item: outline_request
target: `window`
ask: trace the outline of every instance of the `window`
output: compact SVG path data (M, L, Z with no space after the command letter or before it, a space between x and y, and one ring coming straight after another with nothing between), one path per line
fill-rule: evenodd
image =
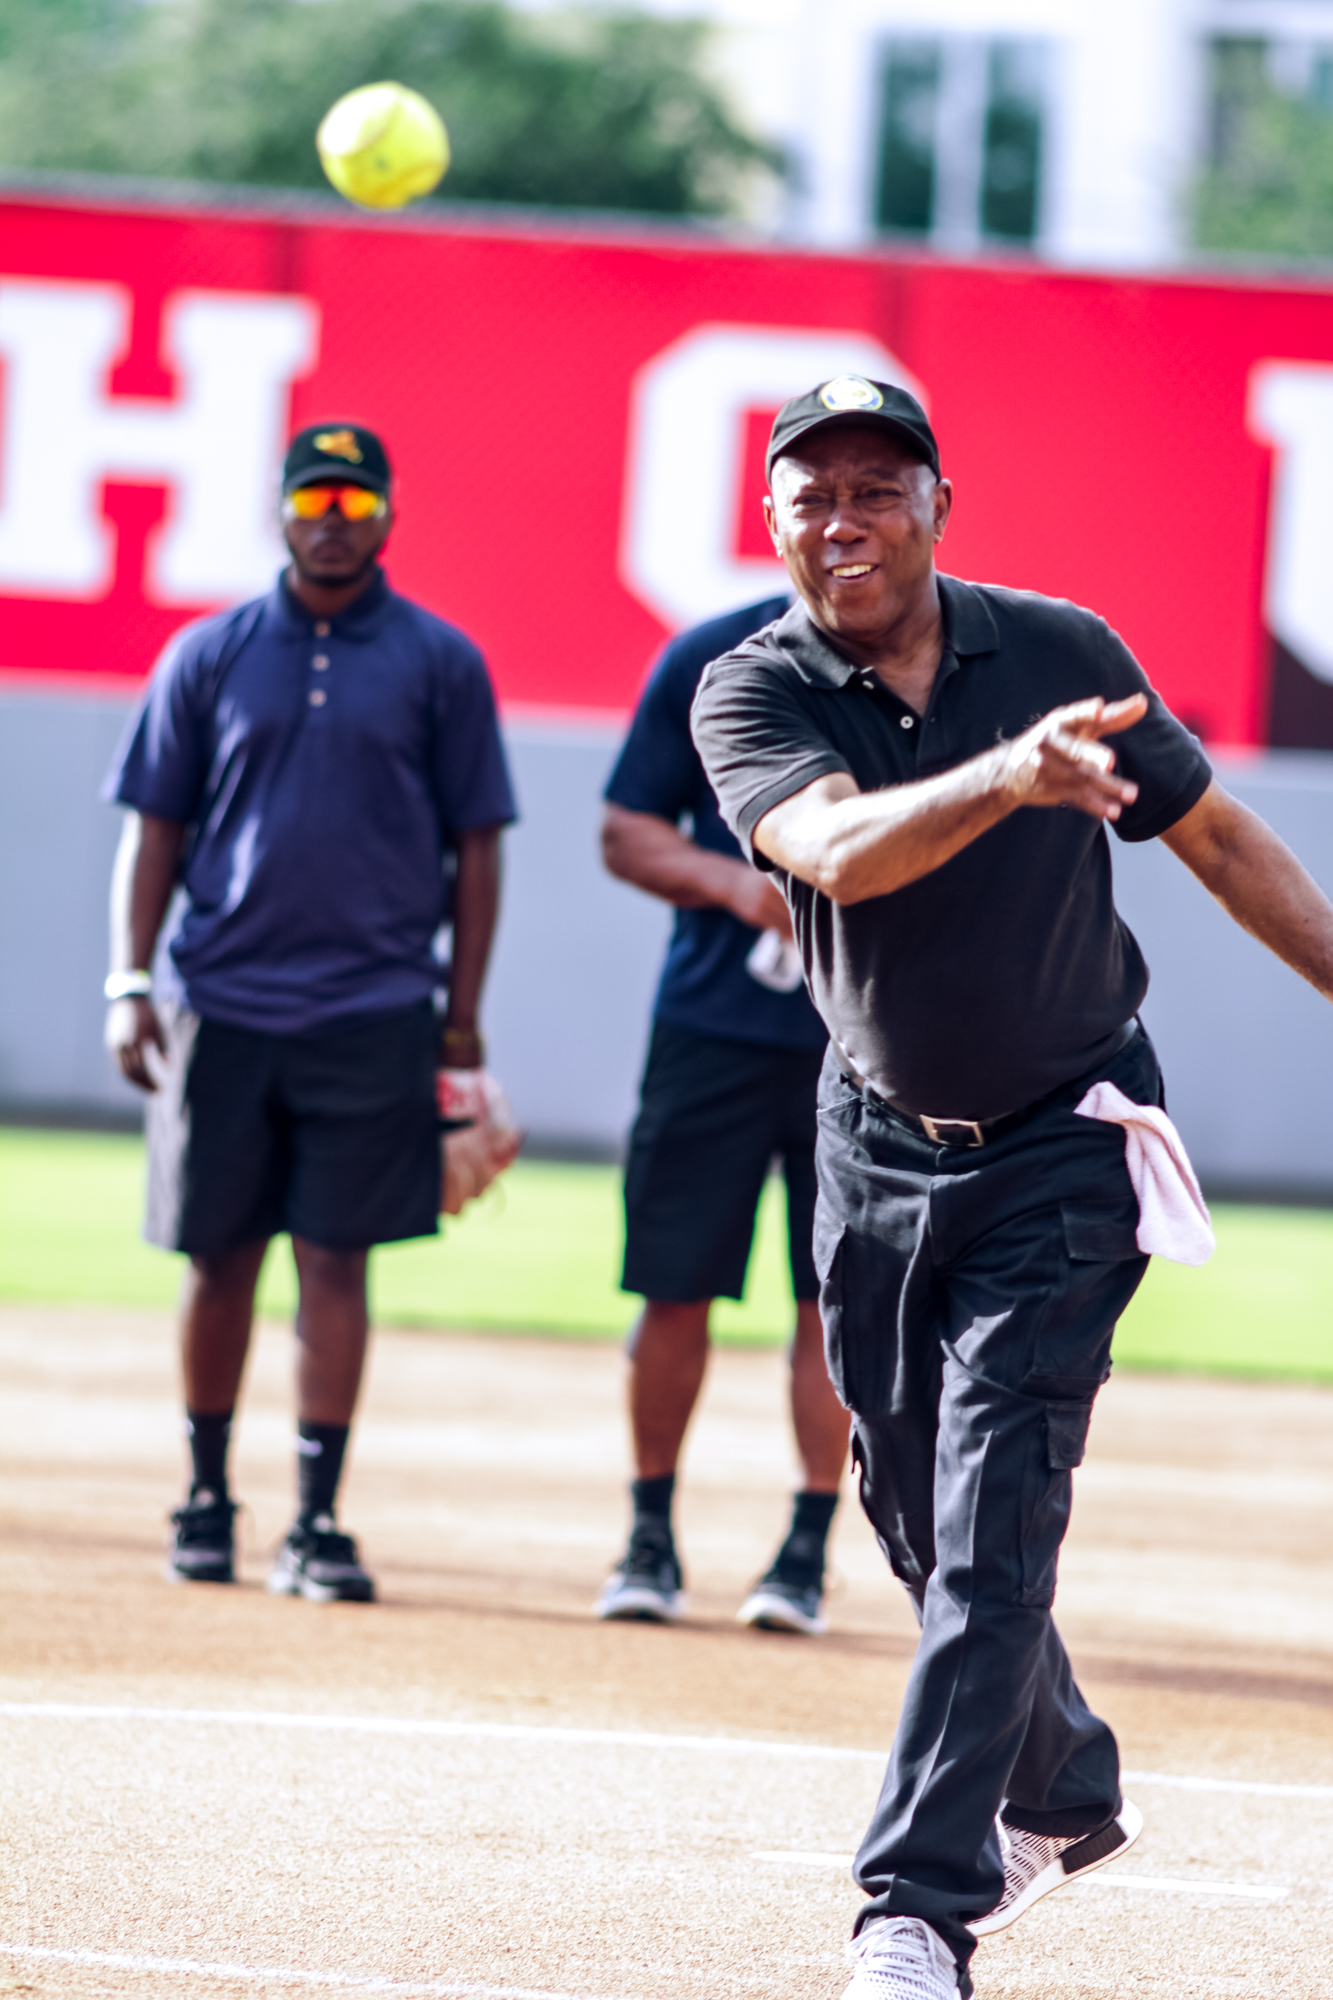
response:
M938 43L892 43L884 74L882 127L876 213L877 226L885 230L925 233L932 227L935 187L936 109L940 78L940 53Z
M980 221L984 234L1029 243L1036 234L1041 155L1042 46L1012 42L991 46Z
M894 38L884 50L874 223L882 231L932 237L952 249L985 240L1031 243L1039 228L1045 45L1037 42L953 36L927 39Z

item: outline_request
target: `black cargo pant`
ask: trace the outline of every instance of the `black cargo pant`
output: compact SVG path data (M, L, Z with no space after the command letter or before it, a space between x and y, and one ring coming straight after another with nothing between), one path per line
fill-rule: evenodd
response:
M860 1470L862 1503L892 1568L911 1594L923 1627L882 1791L853 1872L870 1897L858 1919L904 1913L927 1919L957 1954L965 1995L973 1940L965 1925L998 1902L1003 1881L995 1817L1050 1835L1093 1833L1119 1811L1118 1752L1111 1730L1086 1707L1051 1617L1058 1550L1069 1522L1072 1468L1081 1463L1094 1397L1108 1374L1112 1331L1147 1268L1135 1238L1138 1216L1120 1127L1074 1115L1073 1107L1093 1081L1107 1075L1135 1102L1161 1102L1160 1074L1150 1040L1141 1030L1103 1066L1046 1098L1025 1121L978 1149L938 1147L826 1063L820 1094L816 1251L831 1378L854 1417L852 1451Z

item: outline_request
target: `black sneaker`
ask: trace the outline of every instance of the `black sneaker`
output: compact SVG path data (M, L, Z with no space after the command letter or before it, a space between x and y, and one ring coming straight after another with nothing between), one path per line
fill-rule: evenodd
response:
M594 1608L599 1619L672 1623L679 1620L687 1607L682 1574L669 1526L650 1517L635 1523L625 1557L605 1583Z
M233 1551L233 1525L237 1504L209 1489L200 1489L169 1516L175 1533L163 1572L168 1581L230 1584L234 1582Z
M828 1629L822 1613L824 1542L808 1532L794 1532L787 1537L768 1572L757 1583L738 1612L737 1622L756 1628L819 1636Z
M375 1582L361 1564L353 1537L337 1529L333 1516L325 1512L307 1522L298 1520L286 1536L267 1580L267 1588L273 1594L300 1595L309 1601L322 1603L336 1601L369 1602L375 1600Z

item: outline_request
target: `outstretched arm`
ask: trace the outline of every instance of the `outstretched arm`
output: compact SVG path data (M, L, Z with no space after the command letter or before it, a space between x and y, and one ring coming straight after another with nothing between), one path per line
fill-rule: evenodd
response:
M772 881L741 859L700 848L666 818L607 803L602 826L602 855L608 872L680 908L720 907L757 929L775 928L788 937L792 934L786 902Z
M1147 697L1138 695L1110 704L1098 698L1056 709L1020 737L933 778L863 794L847 772L821 777L765 813L754 828L753 845L770 860L844 905L887 894L932 872L1020 806L1070 806L1103 820L1114 820L1137 796L1137 785L1114 776L1115 754L1098 739L1131 727L1146 713Z
M1293 854L1265 822L1229 794L1214 780L1197 804L1160 838L1214 895L1231 917L1327 997L1333 1000L1333 906Z

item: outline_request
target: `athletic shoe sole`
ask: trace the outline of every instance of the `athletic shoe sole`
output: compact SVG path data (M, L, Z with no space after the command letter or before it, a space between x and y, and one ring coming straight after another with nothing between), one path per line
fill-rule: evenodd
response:
M631 1621L675 1624L684 1615L688 1601L685 1592L678 1591L668 1597L648 1587L629 1586L599 1598L594 1608L599 1619L606 1621Z
M268 1578L266 1588L272 1594L301 1597L310 1603L349 1602L365 1603L375 1601L375 1587L372 1579L368 1578L362 1583L337 1585L320 1583L312 1579L282 1571L273 1571Z
M968 1929L979 1939L992 1935L1010 1926L1044 1896L1101 1867L1125 1852L1141 1834L1144 1823L1142 1812L1129 1801L1125 1801L1117 1818L1104 1828L1067 1848L1033 1878L1023 1891L1003 1913L993 1912L969 1924Z
M224 1563L188 1570L179 1569L169 1561L164 1566L162 1574L169 1583L176 1584L202 1583L218 1585L229 1585L235 1582L232 1566Z
M823 1635L828 1629L823 1616L810 1617L780 1593L770 1592L760 1587L753 1592L737 1613L737 1622L749 1627L815 1636Z

